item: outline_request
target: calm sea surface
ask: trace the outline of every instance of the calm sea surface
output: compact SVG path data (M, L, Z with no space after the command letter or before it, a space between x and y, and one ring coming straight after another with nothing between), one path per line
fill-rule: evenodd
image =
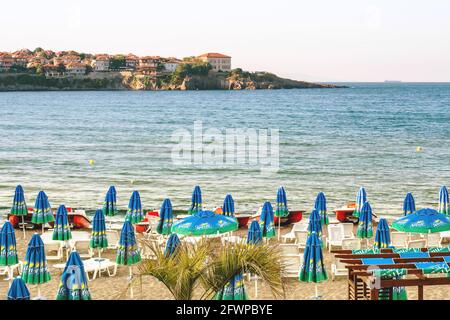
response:
M444 184L450 186L450 84L353 84L347 89L318 89L261 91L122 92L24 92L0 93L0 208L10 207L15 185L23 184L28 204L33 206L38 190L45 190L54 208L63 203L73 207L94 209L101 205L109 184L117 187L119 205L125 209L132 191L139 190L145 209L158 208L164 198L169 197L176 209L188 208L193 187L197 183L202 187L204 201L210 208L221 204L226 193L232 193L239 212L256 210L266 199L275 202L277 186L285 185L291 209L310 209L318 191L326 192L329 210L355 199L358 186L364 186L376 214L396 214L400 212L404 195L409 191L413 192L418 207L436 206L439 187ZM263 174L255 167L179 166L172 164L171 153L174 144L170 137L176 129L193 130L194 121L202 120L204 129L216 128L222 131L229 128L280 129L280 168L276 174ZM423 152L416 152L416 146L422 146ZM92 167L89 163L91 159L96 161Z

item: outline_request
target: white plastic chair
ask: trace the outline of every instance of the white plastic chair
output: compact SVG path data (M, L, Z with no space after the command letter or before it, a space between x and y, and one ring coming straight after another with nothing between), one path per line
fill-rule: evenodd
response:
M106 230L106 235L108 243L108 245L107 249L114 250L115 250L118 248L119 236L117 231L115 230Z
M292 227L291 231L290 231L284 235L281 236L283 243L285 243L289 241L295 241L296 237L295 236L295 231L306 231L307 229L307 225L303 223L299 222L294 224L293 223Z
M299 247L297 244L280 244L279 246L281 250L281 253L283 256L288 255L298 255L300 254Z
M300 249L301 247L303 250L306 246L306 244L308 236L308 232L306 231L295 231L296 243Z
M76 250L82 259L84 258L88 258L89 259L93 257L94 253L91 247L90 246L90 240L76 240L70 242L71 246L71 250ZM68 251L67 255L68 257L70 253Z
M52 261L61 261L63 258L63 251L64 243L61 241L50 241L52 242L48 242L44 243L45 252L46 256L46 259Z
M353 223L341 223L342 227L343 225L344 234L344 238L355 238L354 231L353 233L354 227Z
M425 246L430 247L442 247L442 239L440 234L438 233L430 233L426 235L427 245Z
M329 251L330 253L332 249L334 247L342 247L342 241L344 238L344 227L340 224L336 224L338 225L328 225L328 237L326 241Z
M342 240L342 250L357 250L361 249L362 245L361 244L361 239L355 238L348 238Z
M427 246L426 239L422 239L420 240L412 240L407 242L407 248L423 248Z
M336 259L336 262L333 264L331 264L332 280L333 282L337 276L348 276L348 270L349 269L345 268L345 264L341 262L341 259Z
M407 248L408 236L408 234L403 232L391 232L390 236L391 238L391 245L396 248Z
M297 277L299 276L300 267L301 265L303 256L299 254L297 255L285 255L281 256L282 264L283 262L284 268L282 273L282 277L286 278Z

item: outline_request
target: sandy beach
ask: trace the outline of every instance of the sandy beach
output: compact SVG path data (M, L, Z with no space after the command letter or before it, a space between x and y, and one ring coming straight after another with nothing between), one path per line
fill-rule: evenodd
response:
M100 300L131 299L126 295L128 268L123 266L119 266L116 277L109 277L105 274L88 283L92 299ZM318 284L318 290L323 300L347 300L347 281L346 277L340 277L332 282L330 271L333 260L333 255L324 250L325 263L329 277L328 281ZM142 286L136 281L134 287L134 299L157 300L164 300L173 299L170 293L161 282L152 277L142 277ZM311 299L314 295L315 288L313 284L299 282L296 278L285 279L286 283L286 299L293 300L304 300ZM50 260L49 267L52 277L51 281L41 286L41 294L49 300L55 300L57 289L60 281L61 271L51 266L56 263ZM426 287L424 293L424 298L428 300L435 300L433 299L445 300L450 298L450 294L448 286L435 286L433 287ZM27 239L24 240L20 231L16 229L17 247L20 261L24 261L27 245L34 231L27 231ZM273 299L269 288L260 281L258 283L258 296L256 299ZM254 283L246 280L245 284L247 292L251 299L255 299ZM6 299L6 295L8 288L8 282L2 279L0 282L1 299ZM107 250L102 253L102 257L115 260L116 252L112 250ZM415 287L407 289L409 300L417 299L417 291ZM37 290L36 286L28 285L32 298L37 295ZM241 229L234 233L236 235L245 236L248 229ZM282 234L287 233L291 227L281 227ZM272 238L270 242L274 244L278 241ZM138 233L138 239L143 236Z

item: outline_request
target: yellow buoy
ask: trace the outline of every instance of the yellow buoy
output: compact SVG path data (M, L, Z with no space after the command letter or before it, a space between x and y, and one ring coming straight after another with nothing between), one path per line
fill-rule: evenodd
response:
M89 159L89 163L92 167L93 165L94 167L95 161L91 159L90 161Z
M422 152L423 150L424 149L420 146L417 146L416 148L416 152Z

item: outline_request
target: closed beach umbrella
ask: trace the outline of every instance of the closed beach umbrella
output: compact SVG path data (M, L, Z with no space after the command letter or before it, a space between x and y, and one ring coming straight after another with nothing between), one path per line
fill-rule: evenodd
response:
M236 219L232 217L225 216L220 214L216 214L211 211L199 211L183 219L177 221L173 224L172 228L172 232L179 234L193 236L200 236L214 234L219 234L237 230L238 228L238 224Z
M188 211L188 214L192 214L198 212L202 210L202 196L200 186L196 185L194 188L191 201L191 205Z
M314 283L319 283L328 279L324 263L322 248L322 242L316 232L312 232L308 237L304 253L303 262L300 268L299 280L303 282ZM315 288L315 298L318 299L319 298L317 286Z
M117 250L116 263L121 265L125 265L129 267L129 280L131 283L133 275L131 266L141 261L141 257L139 249L136 240L134 230L132 225L129 221L125 221L122 228L119 243L118 249ZM132 298L133 296L133 290L130 286L130 292Z
M17 276L13 281L10 288L9 289L7 295L7 300L30 300L30 293L23 280L20 276Z
M439 196L439 209L438 211L443 214L450 215L450 207L449 194L447 188L444 186L443 185L440 189Z
M254 245L262 242L262 232L260 226L258 222L254 220L251 224L248 230L247 240L247 244L252 244Z
M44 244L39 234L35 233L32 237L28 245L28 246L22 272L22 278L24 282L29 284L36 285L38 290L37 299L41 299L40 289L40 285L50 281L51 277L48 267L45 253Z
M437 211L433 209L426 208L424 209L418 210L413 213L398 219L392 224L392 227L399 231L403 232L420 233L430 233L448 231L450 230L450 217Z
M159 216L160 219L157 226L157 232L160 234L167 235L171 233L171 231L173 223L173 212L172 205L170 199L164 199L160 209Z
M261 213L259 222L263 238L270 238L275 236L274 219L274 214L272 206L270 202L266 201L263 206Z
M242 274L232 276L232 279L226 284L222 290L221 290L215 295L214 300L249 300L245 288L244 283L244 279Z
M281 233L280 231L281 227L281 217L286 217L290 214L289 213L287 202L287 198L285 190L283 186L280 186L277 191L277 197L276 201L277 205L276 207L275 214L274 214L278 219L278 240L280 239Z
M144 218L140 196L139 192L138 191L134 191L130 199L127 212L125 219L127 221L131 222L132 224L136 224L142 221Z
M8 273L8 279L12 281L12 276L10 266L17 264L19 262L18 257L16 246L16 239L14 229L12 225L9 221L6 221L1 229L0 234L0 266L6 266Z
M362 239L366 238L367 239L372 237L373 235L372 220L372 209L369 202L365 202L362 208L360 213L357 231L357 237Z
M176 233L172 233L169 237L167 241L164 253L165 256L168 257L172 256L175 252L178 247L181 243L179 238L177 234Z
M322 236L322 230L321 217L318 210L314 209L310 215L308 225L308 233L311 234L312 232L316 232L319 238Z
M37 224L41 224L42 226L42 234L44 231L44 226L46 223L54 221L54 219L51 207L47 196L44 191L40 191L36 199L34 208L32 216L32 223Z
M356 203L356 208L353 214L353 216L359 218L360 214L364 204L367 200L367 194L364 188L365 187L360 187L360 188L357 194Z
M319 192L316 198L314 208L315 209L317 210L321 218L321 221L322 225L328 225L329 223L329 219L327 213L326 198L324 193L323 192Z
M64 270L62 274L56 298L56 300L91 300L91 295L88 287L88 283L87 278L85 272L83 263L79 255L76 251L72 251L69 257Z
M410 214L416 211L415 201L413 196L411 192L408 192L404 200L403 209L404 215Z
M227 194L224 200L223 206L222 209L222 214L228 216L234 216L235 212L234 203L234 201L231 195L232 194Z
M101 249L108 247L108 243L107 239L106 230L105 217L102 210L98 209L95 213L92 223L92 236L90 242L90 248L98 248L99 259L101 256Z
M386 219L382 218L381 218L378 223L378 224L375 237L374 246L374 247L379 248L387 248L389 247L391 243L389 226Z
M68 215L66 207L64 205L60 205L60 206L57 211L56 217L54 225L54 229L52 237L53 240L66 241L71 239L72 237L70 228L68 220Z
M110 186L106 194L104 203L103 208L103 212L106 218L107 217L111 217L115 216L118 212L117 203L117 194L116 190L114 186ZM111 226L112 221L110 219L110 228Z
M13 199L13 204L10 211L11 215L17 216L21 216L22 221L22 225L24 240L26 237L25 224L24 220L24 216L28 216L28 212L24 194L24 191L21 185L18 185L15 190L14 196Z

